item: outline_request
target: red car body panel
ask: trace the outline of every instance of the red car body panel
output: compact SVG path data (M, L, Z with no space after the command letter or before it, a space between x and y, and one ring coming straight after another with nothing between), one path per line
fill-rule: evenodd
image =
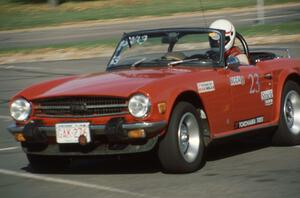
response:
M99 73L62 78L35 85L17 94L14 99L22 97L30 101L36 99L63 96L112 96L128 98L132 95L138 93L142 93L150 97L152 107L148 117L141 119L135 118L129 114L124 115L126 122L130 123L140 121L156 121L163 120L168 121L177 97L186 92L190 92L199 96L208 120L211 138L217 138L261 127L273 126L277 124L279 119L279 114L281 94L285 82L291 75L300 75L300 59L274 59L260 62L255 65L240 66L236 71L219 67L211 67L201 68L184 66L143 68L135 68L127 70L121 70L104 73ZM56 123L63 121L88 121L94 124L104 124L113 117L90 118L42 118L43 122L46 126L52 126ZM258 117L262 116L264 122L243 128L236 128L237 122ZM261 92L266 90L272 90L273 94L273 101L271 105L266 105L261 98ZM214 89L207 92L199 93L198 83L212 81L214 84ZM167 110L165 114L160 114L157 107L158 103L167 103ZM230 85L230 79L236 77L244 80L243 84L235 85ZM273 77L267 78L266 74ZM30 119L36 119L33 115ZM19 122L19 126L25 123Z

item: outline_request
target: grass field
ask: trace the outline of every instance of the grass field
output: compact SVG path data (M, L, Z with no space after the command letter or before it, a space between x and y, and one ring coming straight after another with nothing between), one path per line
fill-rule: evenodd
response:
M51 8L46 4L29 4L19 3L26 1L10 0L0 0L0 30L5 30L36 27L55 25L66 23L71 23L83 21L104 19L111 19L128 17L147 16L160 16L173 14L181 12L193 12L205 10L219 9L227 7L232 8L250 6L255 6L257 1L258 0L202 0L202 4L200 0L98 0L66 2L55 8ZM299 0L265 0L265 5L292 2L299 2Z
M52 45L43 46L39 47L23 48L8 48L0 49L0 56L6 54L22 53L25 54L38 53L46 50L47 51L63 49L63 50L74 49L82 50L95 48L99 47L106 48L114 48L119 40L119 38L111 38L111 39L88 41L68 43L64 44ZM279 24L257 25L250 26L244 27L238 27L237 30L239 32L247 39L247 37L267 36L271 40L273 35L287 35L300 34L300 21L293 21L287 23Z

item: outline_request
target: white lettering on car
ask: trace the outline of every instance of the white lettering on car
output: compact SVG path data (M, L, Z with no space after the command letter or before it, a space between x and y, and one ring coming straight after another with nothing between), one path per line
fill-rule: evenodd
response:
M260 87L259 74L256 73L252 74L254 73L250 73L248 76L248 80L249 78L251 82L250 89L249 93L252 94L261 92L260 91Z
M250 126L257 125L255 124L260 124L264 122L264 117L262 116L258 116L260 117L252 118L247 120L239 121L235 123L235 128L244 128Z

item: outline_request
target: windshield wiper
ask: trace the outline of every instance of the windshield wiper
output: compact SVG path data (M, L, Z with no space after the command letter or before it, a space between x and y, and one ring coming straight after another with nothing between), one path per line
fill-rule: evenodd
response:
M134 67L140 64L146 60L146 58L143 58L135 62L130 66L133 67Z
M197 58L193 58L195 59L188 59L176 61L173 61L168 63L168 66L172 66L183 63L191 62L195 61L199 61L199 59Z

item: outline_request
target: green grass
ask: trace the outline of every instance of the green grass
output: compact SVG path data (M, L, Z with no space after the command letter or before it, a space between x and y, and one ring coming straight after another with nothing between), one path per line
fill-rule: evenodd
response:
M33 47L10 48L4 48L0 49L0 54L4 54L23 53L31 53L32 51L44 49L54 49L52 50L60 49L64 49L73 48L85 50L85 49L89 48L104 47L115 48L119 40L118 38L111 38L111 39L88 41L77 42L73 42L61 44L56 44L43 46Z
M286 23L278 24L256 25L244 27L237 27L237 31L241 33L247 40L247 37L266 36L266 39L270 38L271 39L273 35L285 35L300 34L300 21L293 21ZM46 48L55 50L56 49L62 49L75 48L84 50L88 48L104 47L113 48L117 45L119 38L112 38L110 39L79 42L75 42L63 44L50 45L37 47L25 48L8 48L0 49L0 55L3 54L26 53L31 53L36 50L41 50Z
M6 30L13 29L37 27L62 24L63 23L78 22L83 21L103 19L112 19L128 17L147 16L162 16L182 12L188 12L203 11L199 0L137 0L133 1L125 0L121 1L115 0L107 0L86 2L83 4L79 2L67 3L55 8L49 8L45 5L40 4L26 5L18 3L12 3L12 0L0 0L0 30ZM257 1L258 0L202 0L202 3L204 10L218 9L227 7L227 8L251 6L255 6ZM265 0L265 5L292 2L299 2L299 0Z
M260 36L270 36L271 39L272 35L283 35L300 34L300 21L292 21L290 22L277 24L273 24L257 25L250 27L245 27L237 28L237 32L238 31L243 35L250 37L259 35Z

